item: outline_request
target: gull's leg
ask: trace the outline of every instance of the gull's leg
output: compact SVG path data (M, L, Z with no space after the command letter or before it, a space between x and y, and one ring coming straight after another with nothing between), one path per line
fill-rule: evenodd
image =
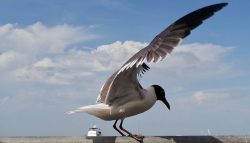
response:
M124 129L122 125L123 124L123 120L125 119L121 119L120 126L119 127L122 131L126 132L129 136L140 142L142 142L144 137L145 136L135 135L131 133L125 129Z
M113 128L117 131L123 136L125 136L116 126L116 124L118 120L117 119L113 125Z

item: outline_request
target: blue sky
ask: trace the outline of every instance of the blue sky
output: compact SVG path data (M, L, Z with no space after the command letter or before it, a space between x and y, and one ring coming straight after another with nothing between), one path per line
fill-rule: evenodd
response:
M107 78L132 55L151 41L153 37L177 19L194 10L212 4L222 2L217 0L204 1L200 0L190 0L186 2L163 0L132 1L124 0L117 1L111 0L78 0L71 2L64 0L56 1L6 0L0 2L0 114L0 136L51 136L56 135L60 136L71 135L75 136L84 135L89 127L95 124L100 127L105 135L117 135L112 126L113 122L106 122L86 114L66 115L64 113L77 107L95 103L100 88ZM167 111L163 105L158 103L148 112L126 119L124 126L134 132L146 135L206 135L208 130L213 134L225 135L237 134L241 135L250 134L250 129L248 125L250 120L250 98L249 93L250 89L249 60L250 52L248 46L250 20L248 15L250 2L245 0L238 1L228 0L229 5L192 32L174 51L169 57L155 65L151 64L152 69L144 75L141 81L144 87L158 83L166 89L168 99L171 104L171 111Z

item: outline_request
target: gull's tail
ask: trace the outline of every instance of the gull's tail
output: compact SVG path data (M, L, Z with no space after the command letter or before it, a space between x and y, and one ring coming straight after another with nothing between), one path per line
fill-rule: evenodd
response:
M74 110L66 112L66 114L70 114L68 115L73 114L78 112L82 112L81 111L77 109L75 110Z
M102 103L98 104L92 105L80 107L74 110L66 112L66 114L83 113L81 112L87 113L91 115L93 115L102 119L106 118L106 117L110 116L110 106L109 106L105 104Z
M90 106L85 106L77 108L77 109L66 112L66 114L71 114L84 112L88 113L89 111L94 110L95 106L96 105L88 105Z

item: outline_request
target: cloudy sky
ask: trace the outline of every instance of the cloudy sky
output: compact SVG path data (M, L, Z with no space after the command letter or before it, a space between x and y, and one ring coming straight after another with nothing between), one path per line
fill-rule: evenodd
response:
M208 5L220 2L219 0L190 0L186 2L163 0L130 1L126 0L115 1L111 0L77 0L73 1L61 0L54 1L12 0L2 0L0 6L0 136L77 136L84 135L90 126L95 124L102 129L104 135L118 135L112 128L113 122L107 122L85 114L65 115L65 112L84 105L94 104L100 88L107 78L133 54L147 45L152 39L157 34L173 22L189 12ZM208 129L211 134L222 135L237 134L241 135L250 134L250 128L249 124L250 118L250 74L249 25L250 2L245 0L239 1L228 0L229 5L192 32L165 60L156 64L148 64L153 68L140 79L143 86L147 87L153 84L160 84L167 91L167 98L171 105L171 111L166 110L163 104L157 103L148 112L126 119L124 126L136 133L147 135L208 135Z

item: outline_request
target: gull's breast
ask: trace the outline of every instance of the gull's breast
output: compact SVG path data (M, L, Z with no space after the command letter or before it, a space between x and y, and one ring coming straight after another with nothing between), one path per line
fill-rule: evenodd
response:
M148 110L155 104L156 100L157 100L155 95L153 93L149 93L144 96L146 98L135 100L136 101L131 101L126 103L122 105L116 106L115 105L111 107L111 116L116 116L118 118L123 118L139 114L144 112Z

